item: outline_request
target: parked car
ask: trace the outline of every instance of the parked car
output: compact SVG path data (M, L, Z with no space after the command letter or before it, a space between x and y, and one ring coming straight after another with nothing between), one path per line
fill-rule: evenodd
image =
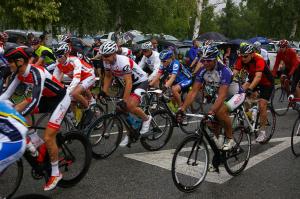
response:
M31 33L36 37L40 37L43 33L43 32L36 31L24 30L11 29L9 30L5 30L4 32L8 34L9 38L8 37L8 42L22 44L26 45L28 35ZM50 42L51 45L51 41L47 41Z

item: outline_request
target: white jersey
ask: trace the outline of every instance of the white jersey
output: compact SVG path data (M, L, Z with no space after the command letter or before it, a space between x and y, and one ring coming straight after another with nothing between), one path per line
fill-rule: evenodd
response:
M128 48L124 47L120 47L121 49L121 55L123 55L129 57L132 55L132 51Z
M152 51L152 55L149 58L145 56L143 56L139 64L138 64L140 68L144 69L145 65L147 64L149 68L152 72L149 76L149 80L152 80L158 73L161 62L159 58L159 53L155 51Z
M268 52L264 49L261 48L260 54L266 62L267 63L269 59L268 54Z
M124 75L128 74L132 74L132 79L133 85L135 85L148 80L147 75L133 60L123 55L116 55L116 60L114 64L108 64L104 62L104 67L106 71L110 71L113 75L121 80L125 79L124 78Z

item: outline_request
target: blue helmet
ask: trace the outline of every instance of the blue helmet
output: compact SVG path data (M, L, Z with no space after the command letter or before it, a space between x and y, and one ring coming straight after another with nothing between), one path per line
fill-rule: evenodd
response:
M161 61L164 61L171 58L172 57L174 52L171 50L164 50L160 52L159 57Z
M219 55L219 51L217 47L215 46L208 45L208 46L203 47L202 52L202 59L207 60L213 60L217 59L218 55Z

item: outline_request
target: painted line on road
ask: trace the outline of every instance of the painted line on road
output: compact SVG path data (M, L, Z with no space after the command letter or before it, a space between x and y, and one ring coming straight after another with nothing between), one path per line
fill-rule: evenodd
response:
M149 152L130 154L123 155L127 158L135 160L155 166L160 167L164 169L171 170L171 164L173 156L175 149L171 149L169 150L165 150L153 152ZM247 170L267 159L273 156L290 147L290 137L285 137L281 138L274 138L269 142L280 142L280 143L254 156L251 156L247 166L244 170ZM214 173L208 172L205 180L209 182L215 183L222 184L226 182L232 178L226 171L222 165L220 168L220 173ZM192 176L196 175L197 173L189 171L189 172L183 170L179 172L185 175ZM300 143L300 135L299 138L295 143ZM181 156L183 162L186 158ZM189 149L187 148L184 150L189 151Z

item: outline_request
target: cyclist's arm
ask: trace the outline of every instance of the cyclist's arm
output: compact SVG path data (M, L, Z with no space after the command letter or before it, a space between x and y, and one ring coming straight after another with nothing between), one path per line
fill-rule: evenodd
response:
M199 70L199 69L205 65L201 64L203 63L199 61L198 63L197 61L197 64L194 70L193 69L193 74L196 74Z
M75 88L80 82L81 78L81 71L82 65L80 61L78 60L80 59L75 59L73 63L74 63L74 67L73 76L72 82L70 84L68 88L69 93L73 93L72 92Z
M169 79L166 83L165 86L167 87L171 87L176 78L176 74L172 74Z
M292 77L295 71L298 67L299 64L298 59L298 55L295 53L297 52L293 53L291 58L293 61L292 60L292 65L289 73L289 77Z
M197 56L195 58L190 65L190 68L194 68L193 67L196 63L197 61L198 63L198 59L199 60Z
M61 82L63 77L63 74L57 65L54 70L53 75L55 78Z
M45 81L45 74L40 72L38 68L32 67L31 70L33 77L33 85L32 96L32 100L25 108L22 112L21 114L24 116L25 116L32 112L33 110L38 104L42 95L42 93Z
M108 95L109 88L111 85L111 84L113 77L111 71L107 70L106 69L105 73L103 85L103 89L102 87L103 92L107 94Z
M149 79L150 80L154 79L157 75L160 68L160 63L161 63L159 58L155 60L154 65L154 69L152 73L150 74Z
M188 92L188 93L185 99L183 104L180 109L185 112L188 106L189 107L191 105L194 100L196 96L200 89L201 90L203 86L203 84L199 82L194 82L193 87L192 85L192 90Z
M255 76L249 87L249 89L253 89L258 85L261 80L262 76L262 72L257 72L256 71Z
M281 59L282 61L281 56L280 52L279 52L276 57L275 63L273 68L272 73L274 77L278 74L277 73L278 69Z
M125 87L123 98L125 100L127 100L129 97L131 93L132 89L132 75L130 74L126 74L122 77L124 77Z
M142 69L144 69L145 65L145 56L143 56L141 60L138 64L138 66Z
M18 79L16 75L15 74L15 78L14 79L2 95L0 95L0 100L8 100L13 94L15 90L20 83L20 80Z
M159 81L161 76L163 75L161 74L164 74L159 71L155 77L150 81L149 86L153 86Z

